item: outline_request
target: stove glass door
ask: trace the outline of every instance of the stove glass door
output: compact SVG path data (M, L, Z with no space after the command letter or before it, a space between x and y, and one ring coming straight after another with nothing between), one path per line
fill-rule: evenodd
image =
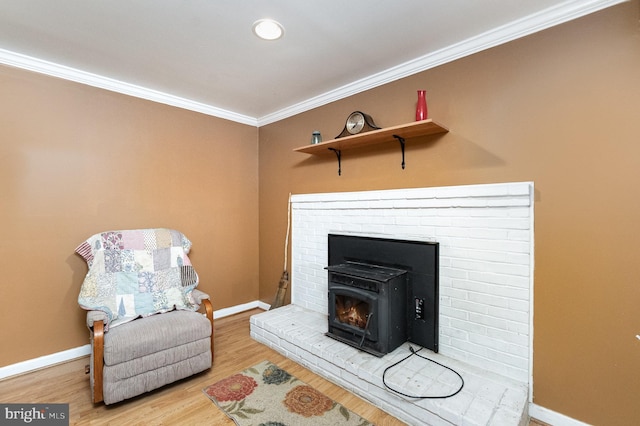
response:
M367 340L376 342L378 340L377 299L375 293L340 285L330 286L329 303L329 312L331 321L331 325L354 334L355 340L359 340L365 331Z

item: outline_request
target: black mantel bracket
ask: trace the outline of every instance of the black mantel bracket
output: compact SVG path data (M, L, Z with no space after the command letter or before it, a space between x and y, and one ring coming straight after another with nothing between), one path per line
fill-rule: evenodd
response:
M336 154L338 162L338 174L340 177L341 173L341 150L329 147L331 148L327 148L332 151Z
M405 140L403 137L393 134L395 135L391 135L398 140L401 146L402 157L402 161L401 165L403 170L405 169Z

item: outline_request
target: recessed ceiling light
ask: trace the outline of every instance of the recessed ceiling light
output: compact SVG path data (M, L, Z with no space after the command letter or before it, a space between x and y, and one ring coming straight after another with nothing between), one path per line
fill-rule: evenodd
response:
M284 29L282 25L276 21L269 19L261 19L253 23L253 31L255 35L262 39L267 40L276 40L280 38L284 35Z

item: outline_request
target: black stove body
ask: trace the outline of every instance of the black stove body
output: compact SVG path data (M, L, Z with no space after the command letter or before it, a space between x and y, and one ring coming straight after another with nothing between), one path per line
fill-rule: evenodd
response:
M347 344L353 345L377 356L381 356L396 348L407 340L406 321L406 297L407 271L356 262L347 262L327 267L330 285L329 298L329 328L328 335Z
M377 356L381 356L392 351L408 340L433 351L438 352L438 269L439 245L435 243L329 234L328 291L328 336Z

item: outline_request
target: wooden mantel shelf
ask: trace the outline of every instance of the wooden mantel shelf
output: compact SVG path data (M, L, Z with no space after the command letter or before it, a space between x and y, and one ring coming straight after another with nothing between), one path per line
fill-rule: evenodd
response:
M430 119L409 123L381 129L314 144L306 145L295 149L293 151L316 155L331 154L333 150L341 151L351 149L394 141L399 137L405 139L434 134L447 133L449 130Z
M436 134L447 133L448 129L430 119L405 124L371 131L315 144L308 145L294 149L294 151L299 152L316 155L335 153L338 161L338 175L341 175L341 154L343 150L352 149L384 143L392 141L399 141L402 153L402 169L405 169L405 140L416 137Z

